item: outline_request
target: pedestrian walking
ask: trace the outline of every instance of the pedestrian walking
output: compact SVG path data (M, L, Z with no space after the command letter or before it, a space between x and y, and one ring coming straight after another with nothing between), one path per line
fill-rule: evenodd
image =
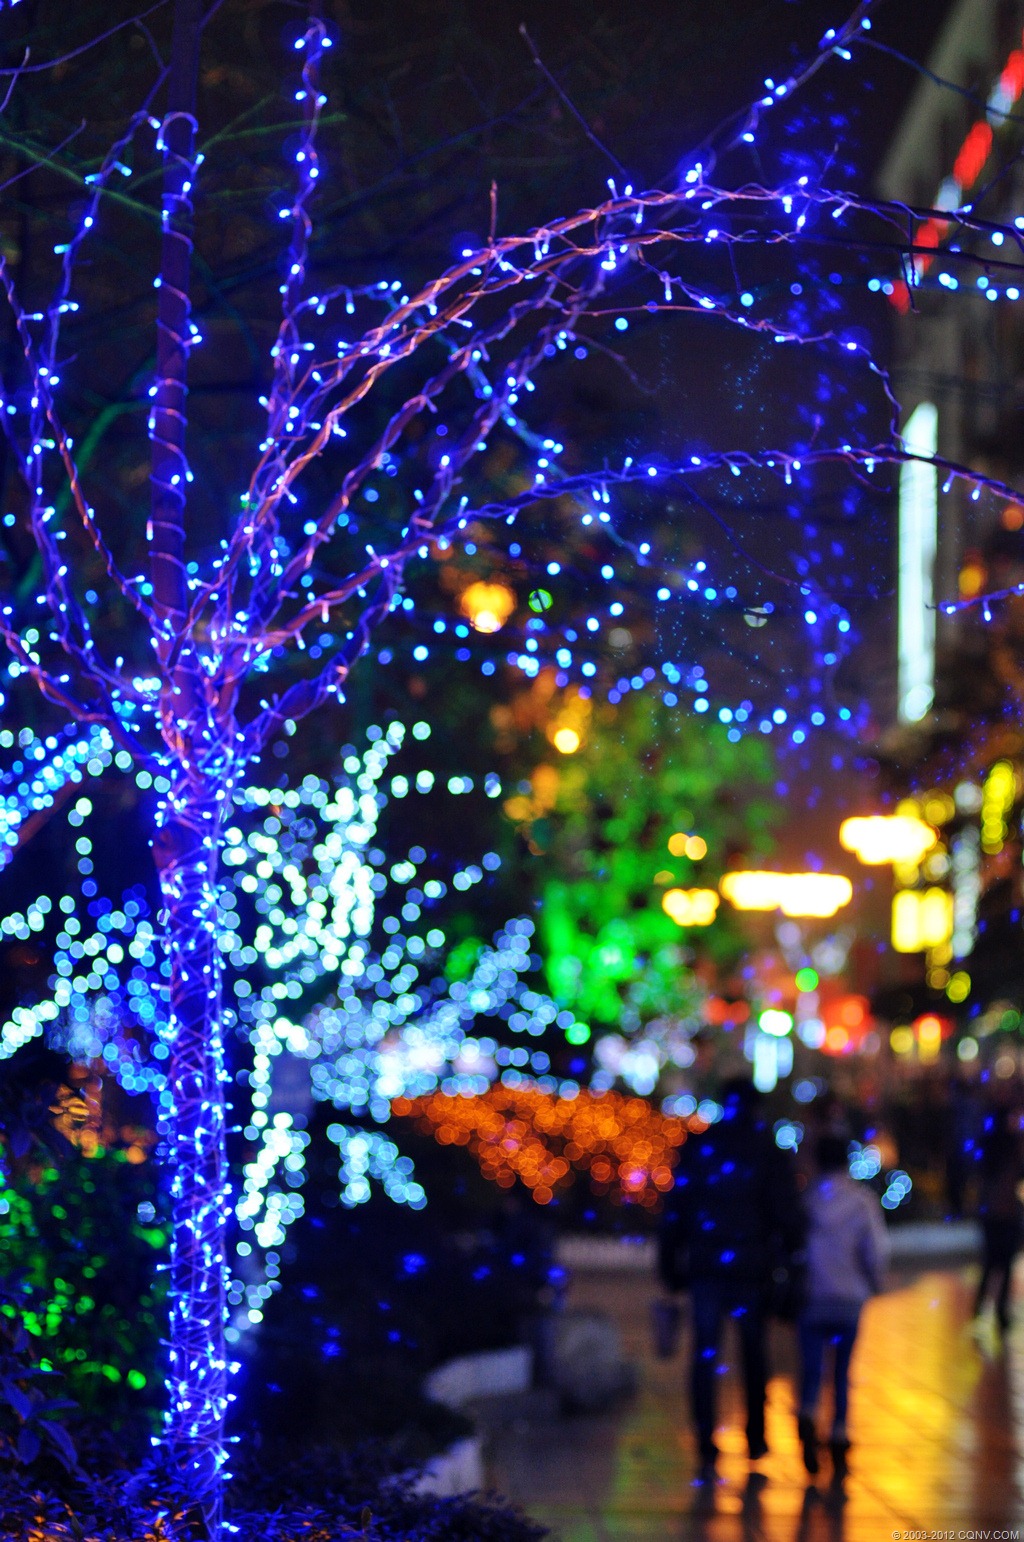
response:
M847 1139L827 1132L819 1137L815 1151L816 1175L805 1194L805 1209L807 1218L805 1300L798 1319L801 1371L798 1429L806 1471L815 1475L819 1469L816 1415L827 1347L832 1347L834 1398L830 1443L834 1481L841 1483L846 1474L849 1445L847 1418L850 1364L862 1309L869 1297L881 1291L888 1254L887 1236L877 1196L849 1175Z
M1021 1110L1010 1091L999 1093L984 1116L981 1135L977 1145L979 1210L983 1234L982 1269L974 1306L974 1320L979 1319L989 1293L993 1294L996 1320L1000 1333L1005 1334L1010 1324L1009 1301L1014 1260L1024 1240L1024 1211L1018 1191L1022 1177Z
M779 1149L759 1110L760 1097L749 1080L736 1078L721 1089L722 1117L701 1133L691 1134L683 1146L661 1229L659 1259L661 1276L668 1290L690 1290L692 1305L691 1397L700 1455L700 1482L713 1482L715 1474L715 1396L725 1319L734 1319L738 1331L746 1399L746 1431L749 1457L754 1462L768 1453L765 1438L766 1364L766 1322L773 1271L798 1253L802 1243L802 1221L791 1154Z

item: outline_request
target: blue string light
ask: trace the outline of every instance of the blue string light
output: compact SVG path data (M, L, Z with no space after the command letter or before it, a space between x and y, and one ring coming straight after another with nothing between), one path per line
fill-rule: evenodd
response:
M278 1286L279 1251L289 1226L302 1215L307 1122L312 1101L328 1102L345 1115L385 1123L395 1096L483 1092L512 1062L491 1037L474 1032L477 1021L504 1018L512 1034L538 1035L554 1024L566 1031L576 1020L527 983L536 966L529 918L512 920L483 948L466 978L449 984L440 971L449 940L433 914L450 893L468 893L500 865L494 853L441 877L422 847L389 864L374 843L386 798L437 795L431 771L390 774L391 761L404 746L430 738L429 724L417 722L409 735L401 724L372 730L366 752L343 751L343 773L332 785L309 775L297 787L246 785L233 798L224 862L231 881L218 896L217 939L235 1000L222 1019L249 1056L250 1113L243 1133L251 1153L231 1190L239 1238L226 1286L229 1344L261 1321L266 1301ZM48 996L15 1007L0 1028L0 1060L39 1036L77 1061L98 1063L131 1095L152 1097L165 1140L174 1108L166 1073L169 1056L169 966L163 939L141 886L127 891L117 905L82 890L94 881L94 799L83 793L64 807L80 885L59 895L42 893L24 909L0 916L0 938L52 938L54 968ZM364 1202L375 1182L394 1201L420 1209L427 1199L410 1160L388 1139L355 1123L334 1123L328 1131L339 1150L340 1198L346 1206ZM70 743L59 761L70 787L79 785L82 764L93 778L109 774L113 759L101 731ZM500 797L501 783L493 773L480 780L452 775L446 796ZM22 753L54 773L55 752L26 732ZM7 794L15 830L20 827L18 794ZM375 927L389 938L381 953L370 950ZM34 781L22 786L23 801L38 799ZM148 794L153 779L140 771L135 779ZM257 965L266 979L258 989L251 982ZM14 768L0 775L0 785L10 785ZM548 1058L525 1052L524 1064Z

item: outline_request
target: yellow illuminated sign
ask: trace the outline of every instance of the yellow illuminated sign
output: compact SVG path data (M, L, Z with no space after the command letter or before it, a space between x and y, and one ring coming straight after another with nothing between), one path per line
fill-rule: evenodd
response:
M887 863L918 864L923 856L937 844L938 837L930 825L911 815L896 814L889 816L880 815L848 818L841 823L839 834L840 844L866 865L878 865Z
M933 887L922 891L904 890L895 895L892 908L892 945L896 951L908 953L924 951L940 946L949 941L953 933L953 895L940 888Z
M830 917L851 901L853 891L851 881L844 876L824 873L782 873L766 871L744 871L725 874L720 883L721 893L736 909L758 911L780 910L784 915L792 917Z

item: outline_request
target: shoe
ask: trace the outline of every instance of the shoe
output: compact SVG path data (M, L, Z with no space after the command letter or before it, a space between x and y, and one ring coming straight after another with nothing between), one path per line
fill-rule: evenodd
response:
M748 1437L748 1457L751 1462L755 1462L760 1460L769 1454L769 1449L763 1434L758 1437Z
M839 1487L843 1484L848 1473L848 1454L850 1447L849 1440L842 1438L833 1438L830 1442L830 1451L833 1469L832 1482L834 1486Z
M819 1472L818 1443L813 1417L801 1414L798 1418L798 1433L802 1448L803 1458L806 1471L813 1476Z

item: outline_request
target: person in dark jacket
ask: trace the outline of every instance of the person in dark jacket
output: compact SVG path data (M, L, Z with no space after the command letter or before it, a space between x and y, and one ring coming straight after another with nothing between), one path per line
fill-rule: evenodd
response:
M803 1225L791 1156L778 1148L758 1109L759 1096L748 1079L734 1079L721 1088L723 1117L700 1134L691 1134L683 1146L660 1234L659 1264L663 1281L669 1290L689 1289L692 1299L693 1343L691 1391L703 1482L713 1482L717 1452L714 1442L716 1382L725 1317L733 1317L739 1332L746 1397L748 1452L752 1461L767 1454L764 1419L767 1373L765 1330L774 1270L796 1259L802 1246Z
M1014 1260L1024 1240L1024 1212L1019 1193L1024 1170L1021 1129L1021 1111L1011 1090L999 1088L984 1117L982 1133L977 1148L979 1175L979 1206L984 1242L982 1266L974 1307L974 1319L979 1318L990 1290L994 1297L996 1322L1001 1333L1006 1334L1010 1324L1009 1302Z

